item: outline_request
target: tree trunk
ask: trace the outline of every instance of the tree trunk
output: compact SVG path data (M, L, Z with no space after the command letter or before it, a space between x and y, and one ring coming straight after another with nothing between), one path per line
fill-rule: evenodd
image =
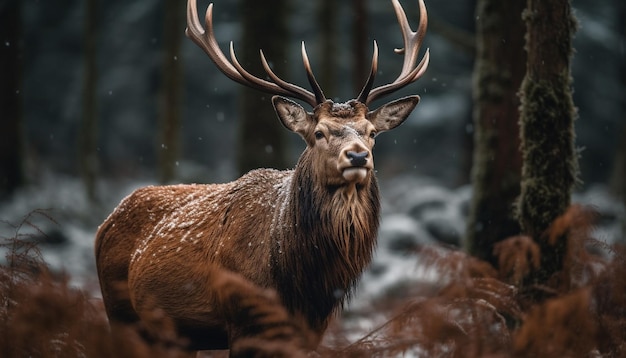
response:
M626 124L623 120L622 125L622 129L618 146L613 165L613 170L611 178L611 189L613 193L621 199L624 206L626 209ZM615 0L615 6L617 10L618 27L620 30L622 42L622 46L626 46L626 4L621 0ZM622 51L622 64L620 70L620 74L622 91L626 88L626 57ZM622 106L622 119L626 114L626 93L622 92L623 97ZM622 224L622 237L626 239L626 218L624 218Z
M541 248L541 269L530 279L535 282L544 283L556 272L562 268L566 242L562 239L551 245L543 234L551 222L564 212L570 204L571 193L578 179L578 164L575 146L574 122L576 113L572 97L570 63L573 52L572 39L577 26L569 0L528 0L528 7L524 16L527 26L526 44L527 54L527 70L521 89L521 145L523 157L521 195L518 204L518 219L524 233L534 238Z
M23 170L22 92L21 87L22 59L21 40L21 14L20 1L13 1L9 0L0 4L0 46L0 114L1 118L0 123L0 199L11 194L19 187L24 184L25 178Z
M87 0L85 4L84 35L84 63L83 96L83 113L79 141L79 159L81 175L84 183L87 197L92 201L96 201L96 184L98 172L97 139L97 41L97 0Z
M623 123L618 146L613 165L613 171L611 177L611 191L615 195L625 201L626 199L626 124ZM626 113L626 108L623 108L623 113ZM626 83L622 86L626 87ZM626 208L626 201L624 205ZM626 105L622 106L626 107Z
M366 4L366 0L352 0L352 10L354 14L353 32L352 65L352 73L353 83L352 87L354 92L352 96L356 98L363 87L370 71L369 63L368 62L371 57L371 53L368 57L368 49L367 32L368 28L367 24L368 20Z
M338 56L337 51L337 28L336 24L337 14L337 5L336 1L330 0L321 0L318 11L318 22L321 34L318 58L320 58L320 70L319 82L325 93L330 98L336 94L336 77L337 60Z
M287 161L285 133L274 112L271 102L271 96L249 88L243 88L241 94L238 151L237 155L239 172L242 174L254 168L265 167L283 169L288 166ZM288 60L286 45L289 40L288 31L286 20L288 2L284 0L270 0L266 1L250 0L242 0L240 8L243 15L243 31L241 45L237 47L237 54L241 53L240 63L250 72L261 78L266 77L260 61L259 50L261 49L277 74L282 78L290 82L284 74L288 72Z
M163 64L161 89L160 132L160 140L157 146L159 157L159 182L164 183L170 182L175 179L178 160L180 152L181 102L181 83L182 73L180 63L178 59L185 26L183 20L184 8L179 0L166 0L164 10L164 31Z
M471 204L465 243L469 253L494 264L493 247L495 243L509 236L518 234L520 229L513 214L514 203L519 194L521 167L521 155L519 151L519 98L517 94L525 72L524 32L525 28L522 16L526 0L515 0L504 2L496 0L479 0L477 4L476 19L476 56L473 81L474 111L474 155L472 172L473 196Z

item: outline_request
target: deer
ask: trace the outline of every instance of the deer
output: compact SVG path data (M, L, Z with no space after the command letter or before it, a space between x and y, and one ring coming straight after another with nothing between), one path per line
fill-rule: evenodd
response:
M173 323L177 335L185 340L185 350L191 353L201 350L231 349L241 337L251 337L269 327L284 327L285 332L272 336L275 343L288 336L298 338L297 348L315 350L333 317L353 295L360 277L372 260L380 219L380 192L374 170L373 151L376 135L396 128L406 120L420 101L419 95L411 95L391 101L373 110L368 108L373 101L414 83L425 73L429 62L429 50L418 60L427 26L427 13L423 0L419 0L419 23L416 32L411 27L399 0L391 0L401 30L404 46L394 51L404 57L401 70L395 81L373 88L378 68L378 46L375 40L369 75L357 98L339 104L325 96L313 73L304 43L301 47L302 60L311 91L279 78L271 68L262 50L259 57L267 76L263 79L246 71L238 61L231 40L229 60L219 46L213 30L213 3L207 6L204 27L199 19L196 0L188 0L186 35L203 50L222 73L237 83L272 95L272 103L280 123L287 129L300 135L307 145L292 170L256 169L231 182L218 184L179 184L139 188L123 199L97 230L95 242L96 265L105 308L114 338L124 339L124 330L139 323L150 326L152 309L157 308ZM229 303L233 296L222 292L224 277L230 277L227 285L242 300L243 291L262 298L273 310L276 322L242 329L241 312L252 310L251 306ZM146 332L145 339L151 343L156 336ZM297 100L309 105L313 110L307 111Z

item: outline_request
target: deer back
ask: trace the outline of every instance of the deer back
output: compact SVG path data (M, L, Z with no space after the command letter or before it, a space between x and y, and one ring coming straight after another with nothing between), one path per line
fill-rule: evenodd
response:
M268 277L265 273L269 268L267 261L269 250L273 213L278 204L276 198L282 189L280 184L290 177L290 172L282 172L274 170L256 170L231 183L212 185L179 185L160 187L150 187L139 190L128 199L130 205L141 206L148 218L144 225L141 235L142 239L137 242L130 261L130 279L150 269L158 270L160 261L169 260L186 260L201 265L211 262L217 262L224 268L243 274L262 286L269 285L259 277ZM157 203L158 207L150 207L135 202Z

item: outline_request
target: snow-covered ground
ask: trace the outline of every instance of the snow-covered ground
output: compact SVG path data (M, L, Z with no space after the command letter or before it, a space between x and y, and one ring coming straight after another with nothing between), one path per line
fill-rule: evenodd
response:
M468 185L453 189L446 188L433 179L411 176L403 176L394 179L381 182L383 212L377 251L372 265L365 273L357 292L349 308L357 310L376 298L395 288L418 282L422 284L436 283L440 278L438 273L419 263L418 256L406 254L407 250L434 243L458 245L465 229L465 222L472 190ZM21 238L39 241L43 256L53 269L66 271L71 277L71 282L98 295L99 291L96 277L93 248L94 236L98 226L122 198L136 188L153 183L137 181L113 182L100 182L98 188L101 204L95 205L86 200L82 183L75 178L49 174L41 178L39 185L25 188L16 194L11 201L0 203L0 237L9 238L19 234ZM626 216L623 206L614 200L604 186L594 186L583 192L575 195L572 201L592 206L600 213L595 234L596 238L612 243L623 238L620 223Z

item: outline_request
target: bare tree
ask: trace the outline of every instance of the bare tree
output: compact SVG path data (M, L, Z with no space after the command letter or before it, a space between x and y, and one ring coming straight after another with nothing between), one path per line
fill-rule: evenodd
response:
M474 99L474 153L472 173L473 194L465 241L467 250L474 255L494 263L493 245L507 236L518 234L520 229L516 219L512 213L515 201L519 194L521 167L521 155L519 151L519 98L517 94L525 73L526 59L524 48L524 39L525 27L522 16L526 0L513 0L505 2L494 0L478 0L476 11L476 57L474 71L473 93Z
M164 8L163 61L161 90L160 128L160 140L157 146L159 157L159 179L162 184L171 181L175 178L177 163L179 158L180 148L181 106L181 80L182 74L180 62L178 59L185 26L183 21L184 7L179 0L166 0Z
M523 156L521 191L518 207L518 218L523 232L534 238L541 250L541 268L531 280L538 282L544 282L562 268L565 249L565 240L559 240L555 243L550 243L543 235L550 223L564 212L570 204L570 197L573 189L578 180L578 159L574 144L574 121L577 115L572 98L572 83L570 63L573 52L572 39L577 26L569 0L529 0L524 16L527 26L526 44L527 54L527 70L521 89L521 145Z
M287 145L282 127L278 122L272 108L269 95L260 95L257 91L246 88L241 90L239 126L238 151L237 155L238 169L241 174L258 167L268 167L282 169L288 167L286 149ZM287 59L286 43L285 39L288 33L286 18L288 11L288 0L269 0L265 1L251 0L241 0L240 5L240 11L243 15L243 27L242 42L238 49L237 54L241 53L240 61L245 68L254 74L260 75L265 73L262 67L258 50L262 49L269 62L281 62ZM277 74L283 78L289 77L280 73L285 66L275 66Z
M611 181L611 187L613 192L620 197L625 207L626 207L626 123L622 123L622 130L620 136L619 144L613 166L613 171ZM622 41L626 41L626 22L625 18L626 14L626 4L620 0L615 0L616 5L618 24L621 35ZM626 60L622 60L620 70L622 88L626 88ZM622 102L622 119L626 114L626 96ZM624 236L626 236L626 218L624 218L622 225L623 230L622 231Z
M319 82L325 88L327 93L331 95L335 93L336 86L337 50L337 5L336 1L330 0L323 0L319 2L318 13L318 22L320 30L320 43L318 55L320 61Z
M364 75L369 70L368 55L369 44L367 40L368 18L366 4L366 0L352 0L352 4L351 8L354 14L353 31L352 66L352 72L353 84L352 86L354 93L358 93L363 85L361 80Z
M622 124L622 129L618 146L613 165L613 170L611 178L611 188L612 192L623 200L626 205L626 124ZM623 113L626 113L626 108L624 108ZM626 83L622 86L626 87Z
M25 180L23 169L22 93L21 88L22 59L21 42L21 2L16 0L5 0L0 2L0 68L2 72L0 76L0 115L2 119L0 123L0 198L10 194L23 184Z
M79 154L80 171L85 187L87 197L92 201L96 201L96 180L98 172L97 139L97 39L97 0L87 0L85 4L84 35L84 60L83 95L83 112L79 140Z

